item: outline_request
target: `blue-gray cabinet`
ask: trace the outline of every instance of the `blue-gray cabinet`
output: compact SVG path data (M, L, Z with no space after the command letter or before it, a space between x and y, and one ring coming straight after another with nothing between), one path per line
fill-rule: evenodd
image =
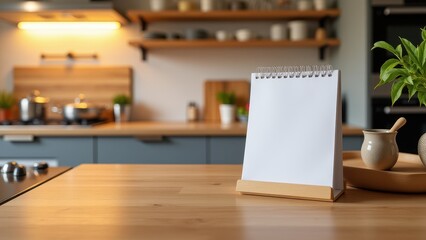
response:
M97 137L97 163L138 163L161 164L205 164L207 161L206 157L207 153L207 145L205 137L167 137L148 139L150 138L139 139L135 137Z
M8 161L13 160L19 162L26 162L46 160L53 162L57 162L58 166L76 166L83 163L92 163L94 158L94 142L92 137L36 137L32 140L19 141L2 139L0 142L0 160Z
M208 140L209 151L208 158L208 163L213 164L240 164L243 162L245 145L245 137L209 137Z
M363 136L346 136L344 137L343 138L343 150L348 151L350 150L355 151L360 151L361 149L362 144L363 140Z

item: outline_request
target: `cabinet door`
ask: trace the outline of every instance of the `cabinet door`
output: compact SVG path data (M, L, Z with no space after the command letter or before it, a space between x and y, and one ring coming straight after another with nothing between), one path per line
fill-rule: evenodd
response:
M206 164L206 137L167 137L160 140L141 140L131 137L100 137L97 141L97 158L99 163L138 163L161 164Z
M0 142L0 159L6 161L13 160L19 162L20 160L26 162L46 160L50 162L57 162L59 166L76 166L83 163L93 163L93 158L94 154L93 149L93 138L89 137L85 138L63 137L35 137L34 140L24 142L6 141L3 138Z
M209 153L208 162L212 164L239 164L243 163L244 156L245 142L246 137L210 137L209 140Z
M362 144L363 140L363 136L346 136L344 137L343 138L343 150L346 151L352 150L353 151L360 151L361 149Z

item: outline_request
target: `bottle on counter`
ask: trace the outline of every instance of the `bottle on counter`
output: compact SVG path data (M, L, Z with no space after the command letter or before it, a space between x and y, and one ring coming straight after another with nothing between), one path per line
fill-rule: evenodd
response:
M187 121L190 122L194 122L198 121L198 108L195 102L189 102L186 113L187 117Z

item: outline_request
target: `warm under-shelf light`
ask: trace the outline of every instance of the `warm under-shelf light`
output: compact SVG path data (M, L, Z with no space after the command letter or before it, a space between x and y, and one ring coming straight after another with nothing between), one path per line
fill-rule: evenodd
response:
M113 30L117 29L121 26L119 22L21 22L17 24L19 29L28 30Z

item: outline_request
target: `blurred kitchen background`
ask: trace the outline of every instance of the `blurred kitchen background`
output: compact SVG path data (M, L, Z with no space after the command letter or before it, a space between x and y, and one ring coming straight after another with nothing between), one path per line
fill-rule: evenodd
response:
M203 108L203 85L206 80L234 80L249 79L250 73L260 66L331 64L342 71L342 92L346 102L346 123L364 128L370 125L369 89L368 80L370 76L371 40L370 30L371 24L371 2L367 0L350 1L344 0L337 0L336 4L341 11L341 15L332 23L335 33L341 42L340 46L327 49L324 60L320 60L318 48L214 48L156 49L149 52L147 61L142 61L140 49L129 45L129 41L141 39L143 34L139 23L129 23L114 31L31 31L19 30L16 25L6 21L0 21L0 89L12 90L13 82L13 67L18 66L80 65L107 66L130 66L133 70L133 103L131 120L178 121L186 121L186 107L190 101ZM242 28L247 28L262 36L268 37L270 26L277 21L169 22L156 22L149 25L149 31L159 31L184 33L187 28L204 28L212 34L218 30L235 31ZM98 59L61 60L41 59L41 53L60 54L67 52L84 53L97 53ZM118 1L121 9L150 9L150 0L123 0ZM0 6L10 1L12 0L0 0ZM60 2L65 0L51 0Z

